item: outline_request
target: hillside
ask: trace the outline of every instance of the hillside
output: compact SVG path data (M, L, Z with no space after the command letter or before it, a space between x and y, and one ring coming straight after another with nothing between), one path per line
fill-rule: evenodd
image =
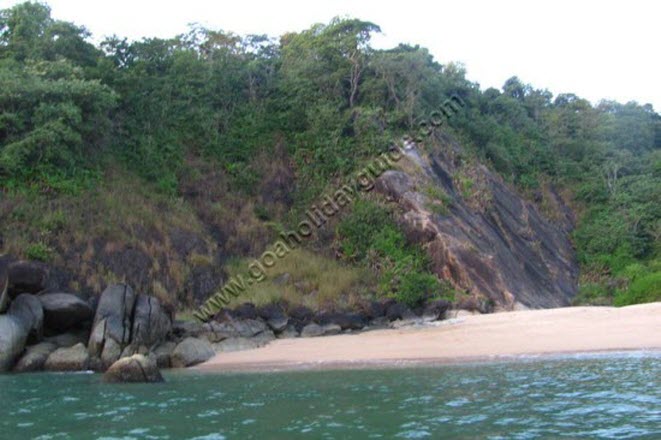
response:
M382 175L374 191L367 191L286 258L265 273L266 280L247 289L233 304L251 301L259 305L279 301L321 309L353 307L371 299L394 298L414 307L439 297L481 311L521 307L541 308L576 303L622 305L661 300L661 118L649 104L603 101L595 105L572 94L553 95L513 77L500 89L483 89L468 80L461 64L439 65L424 47L404 45L382 51L370 47L370 37L381 30L373 23L343 18L275 38L192 27L186 35L133 42L114 36L95 46L84 27L52 19L48 6L28 2L0 12L0 254L5 261L30 260L45 289L75 291L93 297L111 283L125 281L140 293L156 296L181 313L194 310L305 216L305 211L395 144L407 149L406 159ZM452 99L462 104L447 110ZM13 295L25 286L10 286Z

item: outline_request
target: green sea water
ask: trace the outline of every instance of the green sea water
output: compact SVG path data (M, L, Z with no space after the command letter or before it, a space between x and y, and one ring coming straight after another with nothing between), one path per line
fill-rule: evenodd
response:
M166 373L167 384L104 385L97 374L37 374L0 376L0 439L426 439L456 438L475 439L600 438L638 438L661 439L661 354L657 352L562 357L550 359L525 358L512 361L418 368L245 374L212 374L187 371Z

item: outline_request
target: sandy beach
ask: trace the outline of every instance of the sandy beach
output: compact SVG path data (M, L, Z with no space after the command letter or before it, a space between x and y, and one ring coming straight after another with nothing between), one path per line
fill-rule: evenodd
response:
M641 350L661 350L661 302L620 308L602 307L579 307L509 312L486 315L467 316L439 322L429 326L370 331L317 338L303 338L276 340L258 349L220 354L196 368L204 370L229 371L262 370L288 370L318 368L357 368L361 367L443 363L497 359L523 355L545 355L569 353Z

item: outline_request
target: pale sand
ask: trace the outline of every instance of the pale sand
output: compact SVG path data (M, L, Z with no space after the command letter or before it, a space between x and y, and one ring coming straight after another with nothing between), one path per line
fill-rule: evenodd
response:
M368 331L363 333L311 338L303 338L276 340L259 349L220 354L196 368L220 371L269 370L289 370L315 368L351 368L406 365L418 363L445 363L476 360L487 360L519 355L544 355L568 353L643 350L661 350L661 302L622 308L598 307L580 307L510 312L465 317L440 322L436 326Z

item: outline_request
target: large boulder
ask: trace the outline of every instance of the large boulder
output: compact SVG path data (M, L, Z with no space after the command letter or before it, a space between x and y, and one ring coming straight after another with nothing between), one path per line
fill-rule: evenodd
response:
M5 372L10 370L18 357L23 351L28 335L29 330L19 317L7 314L5 315L0 315L0 372Z
M43 263L30 261L15 261L9 264L8 272L9 282L9 289L13 294L26 293L30 293L35 294L44 291L47 287L49 275L49 269L47 265Z
M43 335L44 315L42 304L40 300L36 296L28 294L21 294L13 300L9 309L9 314L13 315L21 321L28 332L28 342L36 343L41 340Z
M89 365L89 355L87 349L84 344L80 343L70 348L61 348L57 349L49 355L44 365L45 370L50 371L80 371L87 370Z
M54 344L49 342L44 342L28 347L23 355L15 365L13 371L19 373L41 371L51 353L55 351L58 347Z
M216 354L211 344L205 340L194 338L186 338L176 346L171 356L171 363L173 368L182 368L198 364L206 361L212 358Z
M88 345L90 356L99 360L102 369L106 369L119 358L123 349L131 342L132 320L132 313L136 300L136 296L131 288L124 284L116 284L108 287L101 295L97 308Z
M135 305L133 317L131 344L137 346L143 346L150 347L164 340L170 331L172 326L172 322L169 314L165 311L158 298L144 295L138 295Z
M173 352L177 345L174 341L166 341L155 348L152 352L152 354L156 361L158 368L171 368L171 356Z
M44 312L44 323L47 330L51 330L54 334L65 331L79 325L84 322L92 319L93 312L88 303L75 295L66 293L52 293L39 296Z
M165 382L155 361L150 358L140 354L137 354L130 357L120 359L110 366L103 376L103 381L109 383L144 383Z

